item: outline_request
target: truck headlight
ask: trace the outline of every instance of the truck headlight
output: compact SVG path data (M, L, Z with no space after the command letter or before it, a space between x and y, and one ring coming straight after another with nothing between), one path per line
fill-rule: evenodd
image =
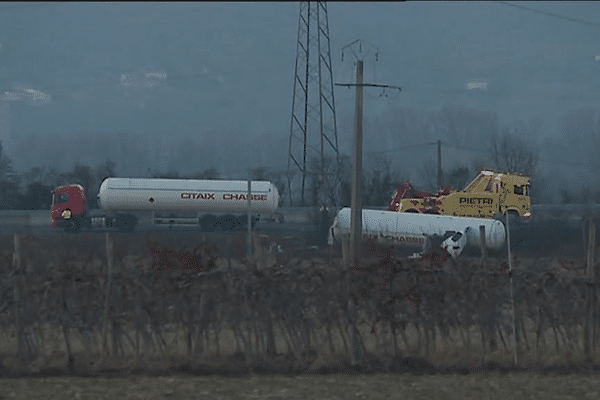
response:
M67 209L68 210L64 210L61 215L64 219L70 219L72 215L71 211Z

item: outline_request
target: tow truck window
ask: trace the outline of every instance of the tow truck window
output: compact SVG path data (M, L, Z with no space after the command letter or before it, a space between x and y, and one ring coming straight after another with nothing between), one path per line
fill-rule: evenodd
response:
M525 194L524 193L523 186L515 185L514 186L514 194L521 195Z
M529 196L529 185L525 185L525 195L528 196Z
M489 182L488 180L488 183L485 189L485 191L491 192L492 190L492 181L491 178Z

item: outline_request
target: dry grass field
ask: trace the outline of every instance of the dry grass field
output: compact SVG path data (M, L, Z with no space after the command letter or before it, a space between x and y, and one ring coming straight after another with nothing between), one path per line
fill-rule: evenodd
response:
M600 376L575 374L567 375L546 375L524 372L501 375L497 373L474 373L469 375L447 374L416 376L401 374L352 375L344 374L283 376L279 375L238 377L171 375L155 377L140 375L125 377L98 377L94 378L72 377L0 379L0 399L14 399L18 400L43 399L53 400L76 399L102 400L107 399L168 399L181 400L204 399L224 400L261 399L338 399L382 399L441 400L486 399L495 400L516 399L534 399L561 400L596 399L600 397Z
M344 293L342 283L321 278L340 269L340 253L305 249L306 237L259 237L260 248L253 259L245 260L245 234L195 235L189 233L164 235L113 234L114 279L109 314L113 325L103 346L103 303L107 286L105 235L31 235L23 238L24 299L26 347L31 350L26 361L17 357L18 343L12 304L12 238L4 236L0 242L0 274L5 278L0 313L0 398L207 398L403 398L416 399L491 398L596 398L600 390L597 370L600 354L594 347L591 364L584 361L583 320L554 321L561 315L523 303L517 345L518 366L514 368L509 314L502 309L490 332L477 316L479 301L456 302L456 293L444 293L446 305L436 305L437 271L445 270L455 280L468 269L477 270L478 259L442 265L434 260L419 263L403 261L402 279L394 290L402 294L403 283L416 279L408 288L423 287L418 301L414 293L397 302L392 315L413 316L394 325L389 313L380 311L392 302L381 294L384 270L391 271L383 250L370 251L365 271L352 274L348 285L361 295L355 298L356 310L333 298ZM554 286L545 285L543 301L549 300L563 284L573 282L572 295L564 300L565 318L581 315L581 283L575 279L582 274L583 260L559 258L527 259L517 257L515 269L532 287L539 270L549 271ZM478 288L477 274L470 274L464 289L465 299L473 293L489 296L505 291L505 285ZM264 297L273 290L254 285L275 282L282 289L277 298ZM506 266L499 260L490 260L489 270L501 275ZM235 296L246 292L246 303L236 303ZM144 309L148 318L142 321L135 318ZM293 314L309 304L306 314ZM197 284L199 292L185 292ZM261 313L268 303L272 313ZM214 305L205 299L219 299ZM593 336L597 345L600 331Z

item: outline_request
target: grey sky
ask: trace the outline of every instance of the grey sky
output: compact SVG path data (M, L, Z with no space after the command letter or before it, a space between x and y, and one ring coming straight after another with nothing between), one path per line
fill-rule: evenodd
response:
M236 146L236 131L246 140L269 134L276 143L288 144L299 7L298 3L124 3L102 4L50 3L45 5L4 3L0 5L0 94L0 119L4 119L0 138L17 169L33 164L23 153L11 153L17 139L32 135L63 135L67 149L72 135L88 134L90 139L123 132L145 138L149 147L186 137ZM446 104L460 104L480 110L497 111L501 126L538 116L544 120L543 133L548 136L556 135L558 118L567 111L583 107L600 109L600 59L600 29L496 3L480 2L413 2L405 3L328 3L334 82L353 82L355 68L350 54L341 62L341 47L359 38L379 47L379 62L368 56L365 61L365 81L402 86L402 94L379 98L379 89L365 89L365 114L370 120L400 107L434 110ZM600 24L600 4L593 2L519 2L526 6ZM335 88L338 121L352 118L354 110L354 90ZM351 149L351 133L339 131L341 149ZM279 155L265 158L274 164L287 164L286 146ZM35 158L41 164L61 159L59 154L41 155ZM378 149L379 145L365 137L365 148ZM24 89L37 90L52 100L36 96ZM80 160L98 155L81 153ZM123 154L113 156L118 163Z

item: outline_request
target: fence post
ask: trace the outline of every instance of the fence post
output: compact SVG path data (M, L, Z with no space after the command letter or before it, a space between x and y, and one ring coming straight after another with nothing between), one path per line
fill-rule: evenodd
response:
M247 250L248 261L249 263L252 255L252 226L251 221L252 217L251 208L251 180L249 177L247 183L248 184L247 195Z
M348 243L349 245L349 239L348 235L340 235L342 254L342 260L343 268L346 269L349 261L349 248Z
M108 335L110 322L109 313L110 300L113 266L113 246L112 237L108 231L105 235L106 241L107 271L107 281L105 297L104 312L104 324L103 347L103 351L104 355L108 355L107 337Z
M22 322L22 304L21 300L22 282L22 263L21 238L19 233L14 233L14 249L13 258L14 278L13 283L14 293L15 325L17 333L18 349L18 358L21 362L25 362L25 347Z
M482 258L481 259L481 267L485 268L487 264L487 250L485 228L484 224L479 226L480 242L480 246ZM487 320L482 328L481 324L480 326L482 346L482 363L486 363L486 340L489 340L493 334L491 331L489 332L490 338L486 338Z
M479 227L480 233L480 240L482 259L482 266L485 266L487 261L487 249L486 238L485 227L486 226L482 225Z
M595 305L595 289L594 285L595 281L594 258L595 236L595 227L592 219L590 216L589 223L587 261L587 278L588 282L587 299L587 311L584 336L584 341L586 362L592 362L591 351L593 344L594 311Z
M513 359L514 365L516 368L518 359L517 358L516 332L515 307L513 291L513 276L512 262L510 240L510 231L509 226L510 216L509 212L506 212L506 219L505 217L506 224L507 246L508 256L508 260L510 283L510 297L512 313L512 319L513 341Z
M252 235L254 239L252 248L254 255L254 262L255 260L257 270L262 270L267 267L268 267L267 262L261 243L260 236L258 231L253 231Z

